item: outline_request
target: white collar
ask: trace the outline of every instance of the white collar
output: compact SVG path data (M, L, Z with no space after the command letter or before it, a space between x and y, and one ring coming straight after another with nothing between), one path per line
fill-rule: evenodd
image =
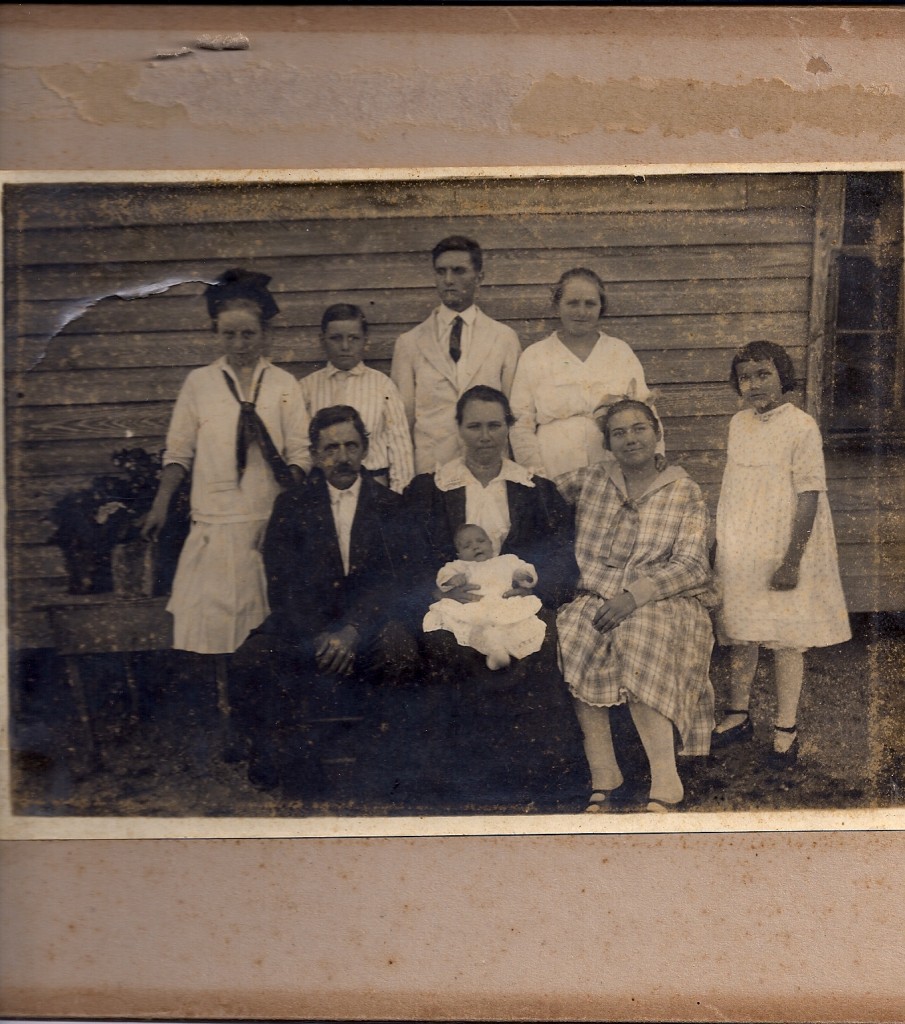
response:
M667 465L650 483L642 494L633 499L638 500L659 489L678 480L685 478L689 474L679 465ZM623 472L618 463L601 462L597 464L605 471L617 489L627 498L628 492Z
M775 408L762 413L757 411L756 409L752 409L755 419L761 422L766 422L778 416L783 410L793 407L790 401L786 400Z
M355 482L349 488L343 489L336 488L326 480L331 506L337 506L344 498L344 496L349 495L353 497L357 500L361 487L361 476L359 475Z
M458 457L445 464L436 471L434 481L438 489L443 492L460 488L478 482L466 465L463 457ZM527 487L534 488L533 473L526 468L504 457L500 472L492 482L500 481L517 483Z
M214 362L214 366L224 369L234 377L238 379L236 372L229 363L227 355L222 355ZM269 358L265 356L259 356L253 371L253 379L258 376L259 372L271 364Z
M460 312L451 309L443 304L441 304L436 311L441 324L445 327L450 326L456 317L460 317L470 328L473 324L478 312L477 306L473 304L466 309Z
M328 361L325 368L328 375L332 377L340 374L344 374L348 376L359 376L365 372L365 363L361 361L349 370L342 370Z

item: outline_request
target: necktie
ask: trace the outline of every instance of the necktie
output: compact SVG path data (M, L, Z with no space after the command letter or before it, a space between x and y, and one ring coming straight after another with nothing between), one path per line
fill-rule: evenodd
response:
M230 391L240 406L236 440L236 456L238 475L240 480L246 468L248 447L252 443L258 444L266 461L271 468L278 484L282 487L289 487L294 481L288 466L280 455L256 409L256 404L266 367L259 377L251 402L241 400L232 377L224 370L223 375Z
M461 316L456 316L452 323L449 341L449 353L453 362L457 363L461 356L461 338L464 321Z

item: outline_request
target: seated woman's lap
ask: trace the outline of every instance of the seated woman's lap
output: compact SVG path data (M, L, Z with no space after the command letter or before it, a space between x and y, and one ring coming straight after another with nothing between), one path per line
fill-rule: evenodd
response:
M489 670L484 655L458 644L452 632L437 630L422 637L434 711L433 723L437 762L444 761L448 792L463 801L491 802L561 800L582 793L587 781L579 727L557 661L557 644L554 615L546 610L539 614L549 627L541 650L525 659L513 661L508 670Z

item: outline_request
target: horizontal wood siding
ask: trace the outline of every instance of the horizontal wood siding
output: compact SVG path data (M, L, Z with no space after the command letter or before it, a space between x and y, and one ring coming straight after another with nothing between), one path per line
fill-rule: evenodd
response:
M554 330L549 289L563 270L580 264L595 268L608 283L607 330L634 346L656 391L670 453L684 462L715 508L729 419L738 405L725 380L734 348L756 337L772 337L788 345L802 379L806 369L817 177L791 174L370 184L150 186L8 186L4 193L6 292L5 382L12 634L16 647L39 646L51 642L41 605L65 595L62 553L46 542L52 530L46 514L59 497L111 468L111 452L126 445L160 449L173 401L187 372L217 356L202 296L205 284L229 266L244 265L269 273L281 310L272 329L272 357L300 377L321 365L318 326L322 310L331 302L350 301L363 306L372 324L368 362L387 371L397 335L422 319L435 304L428 250L445 234L472 234L485 247L485 280L479 302L489 314L512 325L526 346ZM905 607L892 515L905 475L888 477L870 493L853 462L828 460L848 597L852 608Z

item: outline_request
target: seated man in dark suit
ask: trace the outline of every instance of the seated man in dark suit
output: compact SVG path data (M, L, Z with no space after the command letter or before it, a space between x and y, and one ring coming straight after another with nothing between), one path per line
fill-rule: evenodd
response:
M235 716L250 742L249 780L260 789L272 789L282 782L287 792L307 796L323 795L323 763L349 754L358 764L366 789L373 789L364 773L374 768L374 743L393 726L382 719L381 683L389 687L411 675L416 666L415 643L399 619L405 617L406 590L418 552L401 511L401 496L373 482L361 467L368 448L368 435L357 411L347 405L322 408L312 419L309 430L314 467L308 480L278 496L265 536L263 553L271 614L234 655Z

